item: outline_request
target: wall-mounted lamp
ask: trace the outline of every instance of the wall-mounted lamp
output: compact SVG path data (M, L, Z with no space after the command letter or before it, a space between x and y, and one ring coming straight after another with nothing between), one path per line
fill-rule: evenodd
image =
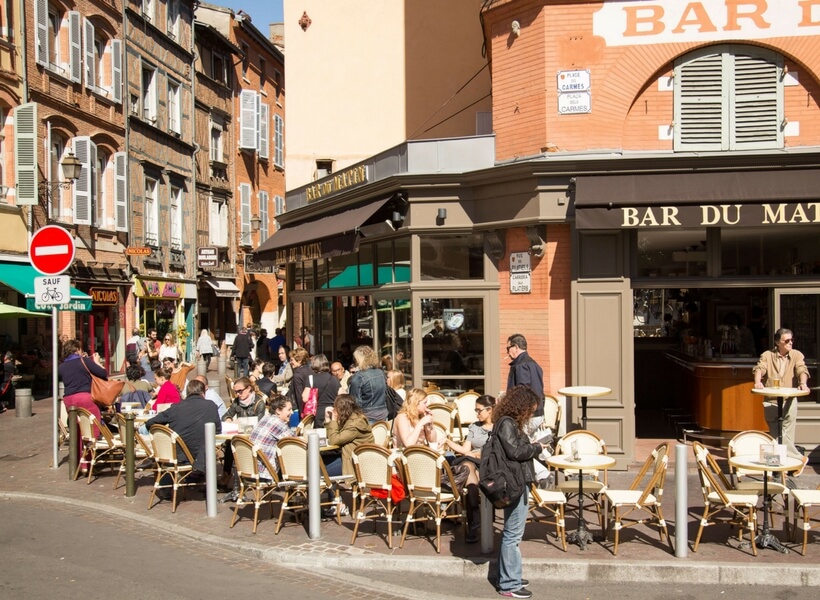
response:
M438 208L437 213L436 225L443 225L447 217L447 208Z
M71 150L60 163L64 179L63 181L43 181L39 183L38 189L43 207L47 210L51 204L52 196L60 189L68 190L80 176L82 168L82 164L77 158Z
M257 214L250 219L251 229L254 232L258 232L260 229L262 220Z
M513 20L511 24L511 34L516 37L519 37L521 33L520 25L519 21L515 20Z

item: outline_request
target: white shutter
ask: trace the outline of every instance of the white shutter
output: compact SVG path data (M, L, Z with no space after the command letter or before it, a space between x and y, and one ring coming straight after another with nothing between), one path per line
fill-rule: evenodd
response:
M71 10L68 14L69 20L69 76L72 81L77 82L81 82L82 78L82 61L81 38L81 16L79 12Z
M125 152L116 152L113 157L114 163L114 197L116 228L117 231L127 231L128 227L127 186L127 158Z
M728 149L728 123L725 119L728 112L728 95L725 91L723 54L712 54L701 56L678 66L675 71L675 84L674 88L676 109L675 142L675 151L695 150L707 150L719 151Z
M122 103L122 41L114 38L111 42L111 86L112 98L115 103Z
M257 94L251 90L242 90L240 94L240 108L241 112L240 117L240 140L239 144L240 148L249 149L256 149L257 134L256 133L256 98Z
M259 154L260 158L269 158L269 105L262 103L260 107L259 146Z
M79 177L72 188L73 192L73 224L91 225L91 190L92 174L91 149L92 143L90 138L85 136L74 137L74 153L76 157L80 162L82 166Z
M46 67L49 65L48 24L48 0L35 0L34 11L34 17L36 25L35 59L37 63Z
M274 123L275 127L274 136L275 149L274 154L274 165L278 167L284 167L284 155L283 144L284 140L283 135L283 128L284 122L281 116L275 113L274 118Z
M219 206L211 197L209 200L209 245L219 245Z
M38 169L37 150L37 102L19 105L14 111L14 141L16 186L15 195L17 205L36 205L38 201L38 184L37 173Z
M260 243L264 242L268 237L269 203L269 196L267 191L259 191L259 216L261 221L260 226Z
M95 44L95 29L93 23L85 17L83 34L84 38L85 83L85 86L94 90L97 84L96 75Z
M251 188L250 184L244 183L240 185L240 227L240 246L247 246L251 245L250 218L250 212Z
M770 148L779 146L782 139L782 87L779 83L783 65L766 56L759 56L756 51L754 55L738 54L734 56L733 84L734 90L729 95L733 104L731 127L732 149Z

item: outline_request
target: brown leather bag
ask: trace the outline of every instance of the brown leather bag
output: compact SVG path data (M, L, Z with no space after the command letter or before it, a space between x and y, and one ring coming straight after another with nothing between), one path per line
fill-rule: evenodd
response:
M93 400L98 404L105 407L109 407L116 403L124 386L125 381L109 380L103 379L93 374L86 364L82 356L80 359L84 367L89 373L91 377L91 395Z

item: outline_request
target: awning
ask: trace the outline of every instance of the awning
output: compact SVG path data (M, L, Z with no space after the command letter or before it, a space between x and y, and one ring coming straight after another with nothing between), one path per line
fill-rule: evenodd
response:
M299 261L351 253L356 250L359 235L358 229L368 221L390 198L385 198L341 213L327 216L311 221L307 221L280 229L260 246L254 254L257 260L265 264L281 265Z
M240 290L231 280L212 278L208 278L204 281L213 289L216 296L224 298L238 298L240 294Z
M0 282L14 289L26 297L26 306L27 310L44 311L51 311L51 305L41 305L36 302L34 291L34 279L43 276L30 265L23 263L5 263L0 264ZM59 311L89 312L92 308L92 300L90 296L72 286L70 301L56 306Z
M576 227L580 229L610 229L633 228L758 226L820 223L820 206L817 201L820 184L820 169L783 169L779 170L578 176L575 193Z

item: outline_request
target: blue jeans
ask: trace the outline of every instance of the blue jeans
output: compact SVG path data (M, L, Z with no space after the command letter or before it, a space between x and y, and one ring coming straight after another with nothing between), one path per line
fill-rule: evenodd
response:
M502 533L498 562L499 574L498 587L499 591L514 591L522 588L522 559L519 547L524 532L528 510L528 493L526 488L517 503L504 508L504 527Z
M249 373L249 358L247 357L243 358L235 357L236 369L237 377L248 377Z

